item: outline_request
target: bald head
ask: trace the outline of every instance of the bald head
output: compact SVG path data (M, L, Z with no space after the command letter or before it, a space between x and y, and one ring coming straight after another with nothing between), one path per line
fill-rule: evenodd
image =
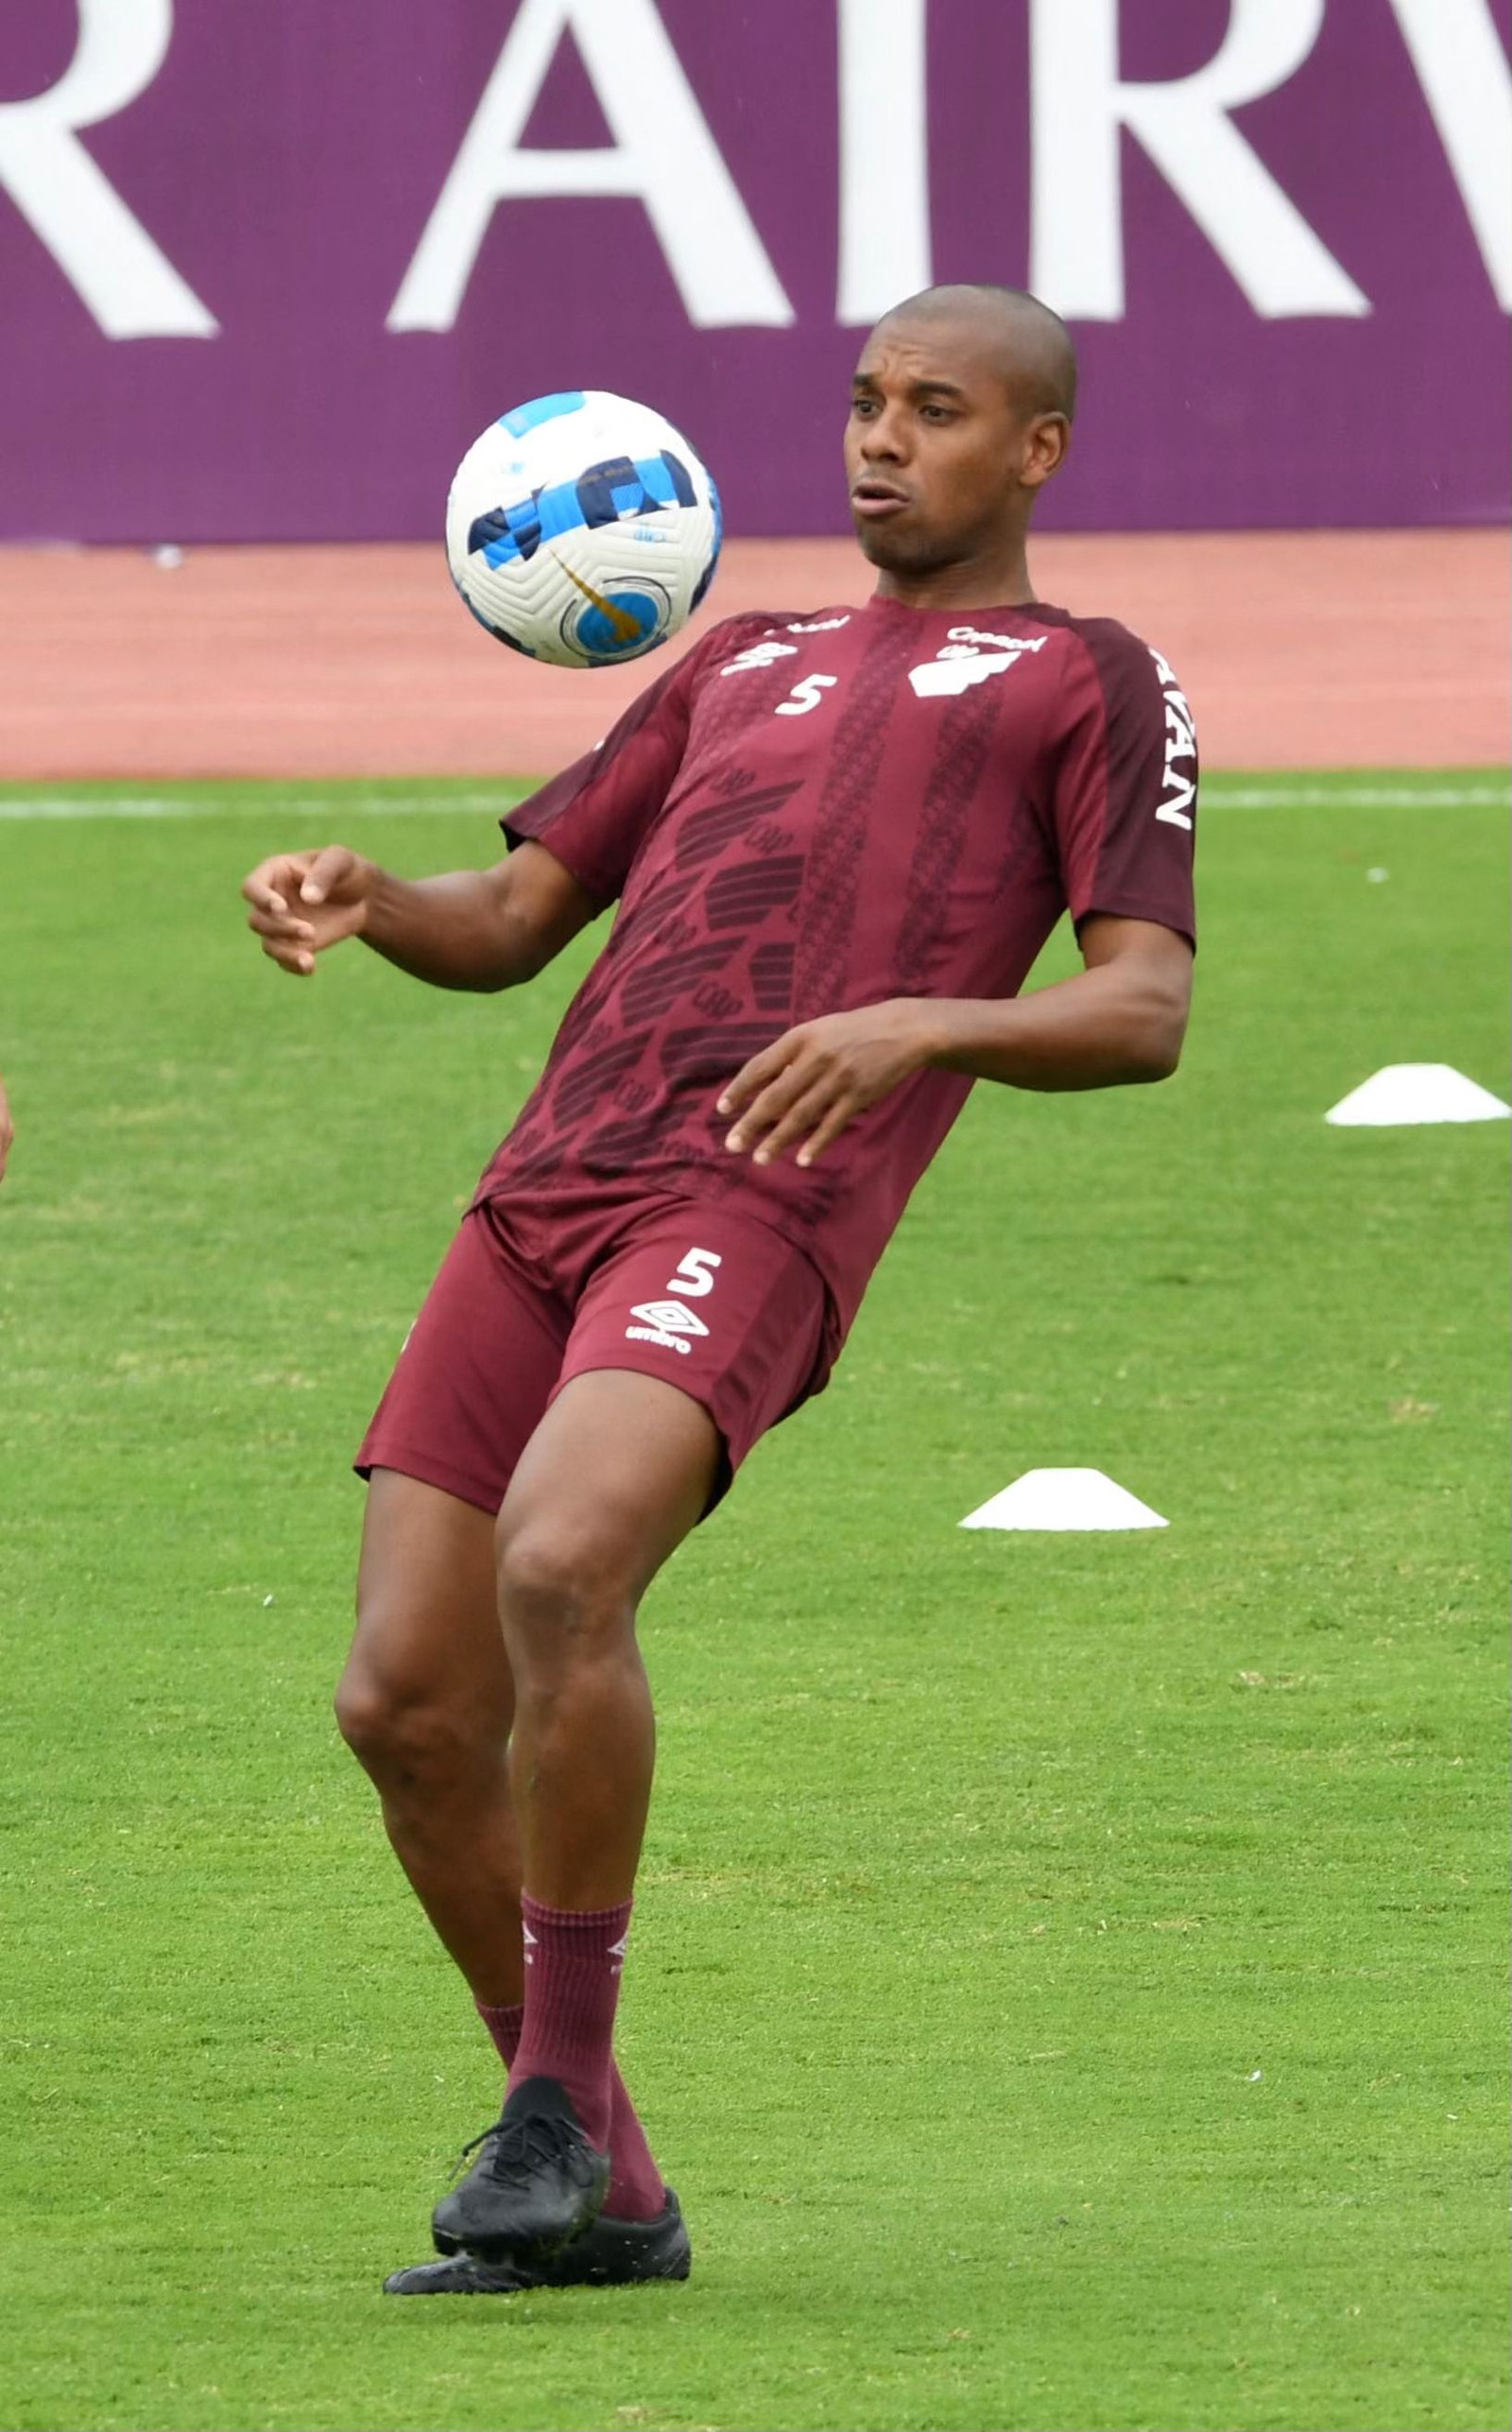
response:
M968 283L935 285L901 302L883 317L872 336L916 322L956 328L1002 375L1020 415L1054 413L1074 421L1077 388L1076 355L1069 332L1058 315L1027 291L986 283Z

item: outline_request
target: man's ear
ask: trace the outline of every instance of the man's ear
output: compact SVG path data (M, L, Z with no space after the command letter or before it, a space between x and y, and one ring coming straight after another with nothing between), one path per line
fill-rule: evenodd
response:
M1022 451L1020 479L1023 486L1036 489L1053 477L1064 461L1070 445L1072 426L1068 417L1058 410L1034 416L1025 430Z

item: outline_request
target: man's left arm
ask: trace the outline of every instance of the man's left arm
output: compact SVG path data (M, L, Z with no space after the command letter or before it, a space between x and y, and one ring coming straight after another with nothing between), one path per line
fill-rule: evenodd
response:
M1025 996L1003 1000L898 999L802 1023L747 1062L717 1101L719 1113L733 1118L726 1147L765 1164L795 1151L799 1164L807 1166L850 1122L916 1072L936 1068L1038 1091L1078 1090L1162 1079L1176 1070L1188 1020L1194 955L1187 938L1151 921L1093 914L1083 922L1079 940L1085 966L1080 974Z

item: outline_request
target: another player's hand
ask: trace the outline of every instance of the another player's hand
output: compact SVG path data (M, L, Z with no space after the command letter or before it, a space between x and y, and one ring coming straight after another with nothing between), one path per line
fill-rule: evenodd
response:
M334 847L280 855L265 860L244 881L241 892L251 906L247 924L263 939L263 952L294 975L311 975L318 953L363 930L375 866L343 847Z
M716 1102L719 1114L738 1116L724 1143L734 1153L751 1153L756 1164L773 1163L796 1147L798 1165L809 1166L850 1122L934 1059L936 1009L926 1000L898 999L813 1020L791 1029L746 1063Z

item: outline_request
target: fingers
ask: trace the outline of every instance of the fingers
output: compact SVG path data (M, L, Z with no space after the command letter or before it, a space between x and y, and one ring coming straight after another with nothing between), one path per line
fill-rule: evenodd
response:
M862 1108L859 1101L848 1093L833 1102L828 1112L799 1150L796 1162L801 1168L811 1166Z
M350 883L357 867L357 856L345 847L329 847L318 850L273 856L259 864L243 883L241 893L260 912L285 915L297 901L313 906L352 891Z
M263 952L284 969L301 975L308 975L315 968L315 948L314 932L309 923L297 921L284 914L262 914L255 910L249 914L248 926L261 937Z
M241 894L255 908L267 912L284 913L298 891L315 856L309 854L273 855L258 865L242 883Z
M356 857L348 848L329 847L303 858L307 863L299 890L301 901L312 905L321 904L339 891L355 866Z
M806 1167L859 1108L849 1076L832 1058L816 1053L801 1032L793 1032L749 1061L719 1099L718 1112L729 1113L744 1101L745 1111L727 1136L725 1146L733 1154L751 1151L756 1164L768 1164L798 1147L798 1163Z
M263 952L282 969L297 976L310 976L315 969L315 953L313 948L292 940L276 940L264 937Z
M823 1074L805 1088L775 1086L763 1094L727 1140L725 1146L738 1154L753 1143L752 1161L759 1165L776 1162L797 1146L797 1164L807 1168L861 1108L861 1101L841 1074Z
M716 1112L723 1115L734 1114L789 1065L805 1044L803 1032L791 1029L747 1061L726 1087L716 1103ZM727 1145L736 1145L732 1137Z
M300 939L310 940L315 934L313 924L287 909L284 899L274 893L268 900L268 908L265 909L255 905L248 917L248 926L264 938Z
M331 930L329 919L320 926L304 914L317 911L333 899L353 900L357 857L344 847L328 848L273 856L257 866L243 883L241 892L250 906L247 924L262 940L263 951L283 969L299 977L312 975L318 947L350 931L351 922Z
M263 914L255 910L249 914L248 924L261 939L263 952L282 968L299 975L308 975L315 968L314 931L309 924L281 914Z
M263 951L282 968L297 975L308 975L314 969L314 927L291 909L314 855L279 855L262 863L246 879L241 891L250 907L247 924L262 940Z
M807 1067L807 1043L801 1031L792 1031L751 1059L728 1086L717 1103L717 1112L727 1114L745 1108L727 1136L725 1147L734 1154L751 1149L812 1083L816 1074Z
M764 1164L777 1161L797 1146L796 1164L805 1168L812 1164L823 1147L840 1131L858 1110L856 1102L836 1079L804 1095L756 1151L753 1162Z
M766 1164L796 1149L799 1165L810 1166L845 1127L927 1061L927 1041L923 1043L915 1008L890 1003L820 1017L793 1028L746 1063L718 1098L716 1112L735 1118L724 1144L732 1154L752 1153L755 1163Z

